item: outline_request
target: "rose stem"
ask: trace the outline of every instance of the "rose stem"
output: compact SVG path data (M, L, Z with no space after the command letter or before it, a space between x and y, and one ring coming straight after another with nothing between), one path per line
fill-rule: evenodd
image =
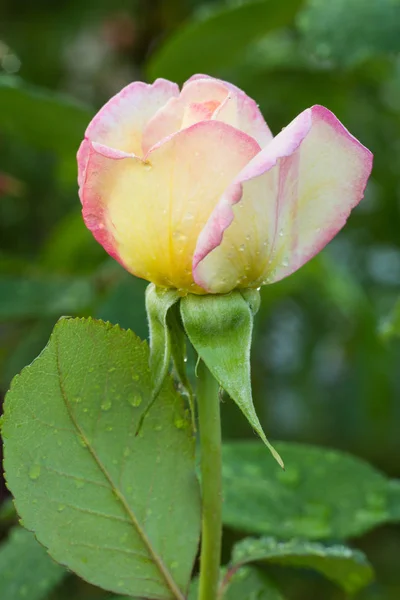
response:
M219 391L219 386L203 362L201 360L198 369L198 388L197 392L201 454L202 506L202 530L200 564L199 592L198 600L215 600L217 596L221 555L222 527L222 473L220 404Z

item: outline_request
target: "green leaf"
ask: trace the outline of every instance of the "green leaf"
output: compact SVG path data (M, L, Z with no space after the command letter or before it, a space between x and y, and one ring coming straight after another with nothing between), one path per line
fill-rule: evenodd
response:
M253 567L243 567L232 574L224 587L224 592L222 596L223 600L284 600L284 598L275 586L269 580L267 576Z
M237 58L251 42L260 38L273 29L290 24L303 0L287 0L283 2L279 0L257 0L213 12L204 18L195 20L185 25L179 30L151 57L147 70L148 76L150 80L160 77L165 77L177 81L182 82L194 73L206 72L211 75L215 75L225 67L235 64Z
M16 600L24 598L31 600L40 600L46 598L48 593L60 583L67 573L65 569L53 562L47 554L44 548L38 543L33 534L17 526L11 530L8 539L0 545L0 597L4 600Z
M48 316L58 317L64 314L74 314L88 308L95 298L95 289L91 281L87 279L62 277L47 279L43 278L17 278L12 276L0 278L0 320L18 319Z
M250 374L250 350L252 337L253 319L252 310L240 292L236 291L226 295L216 295L198 296L191 294L181 299L181 311L183 323L188 336L195 349L222 388L227 392L240 408L252 426L267 446L278 463L283 467L282 459L266 438L254 408L252 397Z
M232 565L244 564L257 561L264 561L285 566L298 567L315 570L343 588L345 592L353 594L369 584L373 579L373 569L362 552L354 550L342 545L336 545L326 546L319 543L302 540L293 540L286 542L282 542L270 537L260 539L254 538L247 538L241 541L234 546L232 557Z
M147 346L130 331L92 320L64 319L57 324L47 347L36 361L15 378L6 398L3 431L5 442L5 468L8 485L15 497L16 508L28 529L32 530L54 559L63 564L91 583L117 593L169 600L182 598L188 585L197 548L200 525L200 505L198 484L194 471L194 449L192 431L181 399L174 391L170 381L166 381L157 401L146 418L139 434L135 435L142 414L152 398Z
M30 144L36 148L48 149L57 153L62 162L64 171L69 181L76 179L76 152L83 138L86 127L93 115L92 109L65 96L41 88L26 84L18 77L2 75L0 79L0 131Z
M298 444L281 442L276 444L278 451L285 456L286 472L278 470L266 459L263 446L256 442L236 442L223 445L223 465L224 493L223 516L225 524L239 530L259 534L273 535L280 538L305 537L311 539L342 539L361 534L383 523L400 520L400 482L390 480L365 462L342 452Z
M146 288L146 307L149 325L150 339L150 369L154 385L153 392L155 398L158 394L169 369L171 358L171 338L169 329L167 325L167 315L172 306L178 302L180 298L177 290L162 288L158 288L152 283Z
M338 0L328 3L323 0L309 0L303 11L299 14L298 23L308 50L323 60L329 60L344 65L352 65L374 56L385 53L394 53L400 51L400 3L396 0Z

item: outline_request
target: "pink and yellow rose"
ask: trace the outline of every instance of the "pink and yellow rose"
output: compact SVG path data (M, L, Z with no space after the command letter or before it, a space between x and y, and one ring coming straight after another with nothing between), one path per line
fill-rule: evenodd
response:
M161 286L177 288L184 293L226 293L235 288L253 288L282 279L295 271L322 249L344 225L352 208L362 199L372 165L372 155L340 122L328 109L318 105L305 110L274 138L254 101L234 85L203 75L195 75L185 83L181 91L175 83L160 78L151 85L136 81L124 88L101 109L89 125L78 153L80 195L85 223L99 243L131 273Z

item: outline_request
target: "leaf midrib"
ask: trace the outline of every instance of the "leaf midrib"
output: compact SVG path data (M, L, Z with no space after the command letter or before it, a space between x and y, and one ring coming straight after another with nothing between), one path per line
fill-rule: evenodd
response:
M130 507L128 502L115 484L111 476L103 464L84 432L75 418L63 384L62 373L60 361L58 336L55 336L56 344L55 343L56 363L58 376L61 395L72 423L78 433L81 437L92 457L108 482L114 495L121 503L131 523L138 533L156 566L164 579L167 586L176 600L185 600L184 596L175 582L172 576L164 564L162 559L153 548L150 541L147 536Z

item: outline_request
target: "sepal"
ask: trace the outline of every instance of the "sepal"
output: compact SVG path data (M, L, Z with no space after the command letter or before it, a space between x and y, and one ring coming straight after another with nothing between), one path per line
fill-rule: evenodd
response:
M220 385L237 404L251 425L261 438L282 468L284 467L282 459L266 438L253 405L250 372L250 352L253 323L253 311L257 309L257 292L243 295L240 291L236 290L226 295L213 295L201 296L190 294L181 299L180 306L183 324L190 341L199 355Z

